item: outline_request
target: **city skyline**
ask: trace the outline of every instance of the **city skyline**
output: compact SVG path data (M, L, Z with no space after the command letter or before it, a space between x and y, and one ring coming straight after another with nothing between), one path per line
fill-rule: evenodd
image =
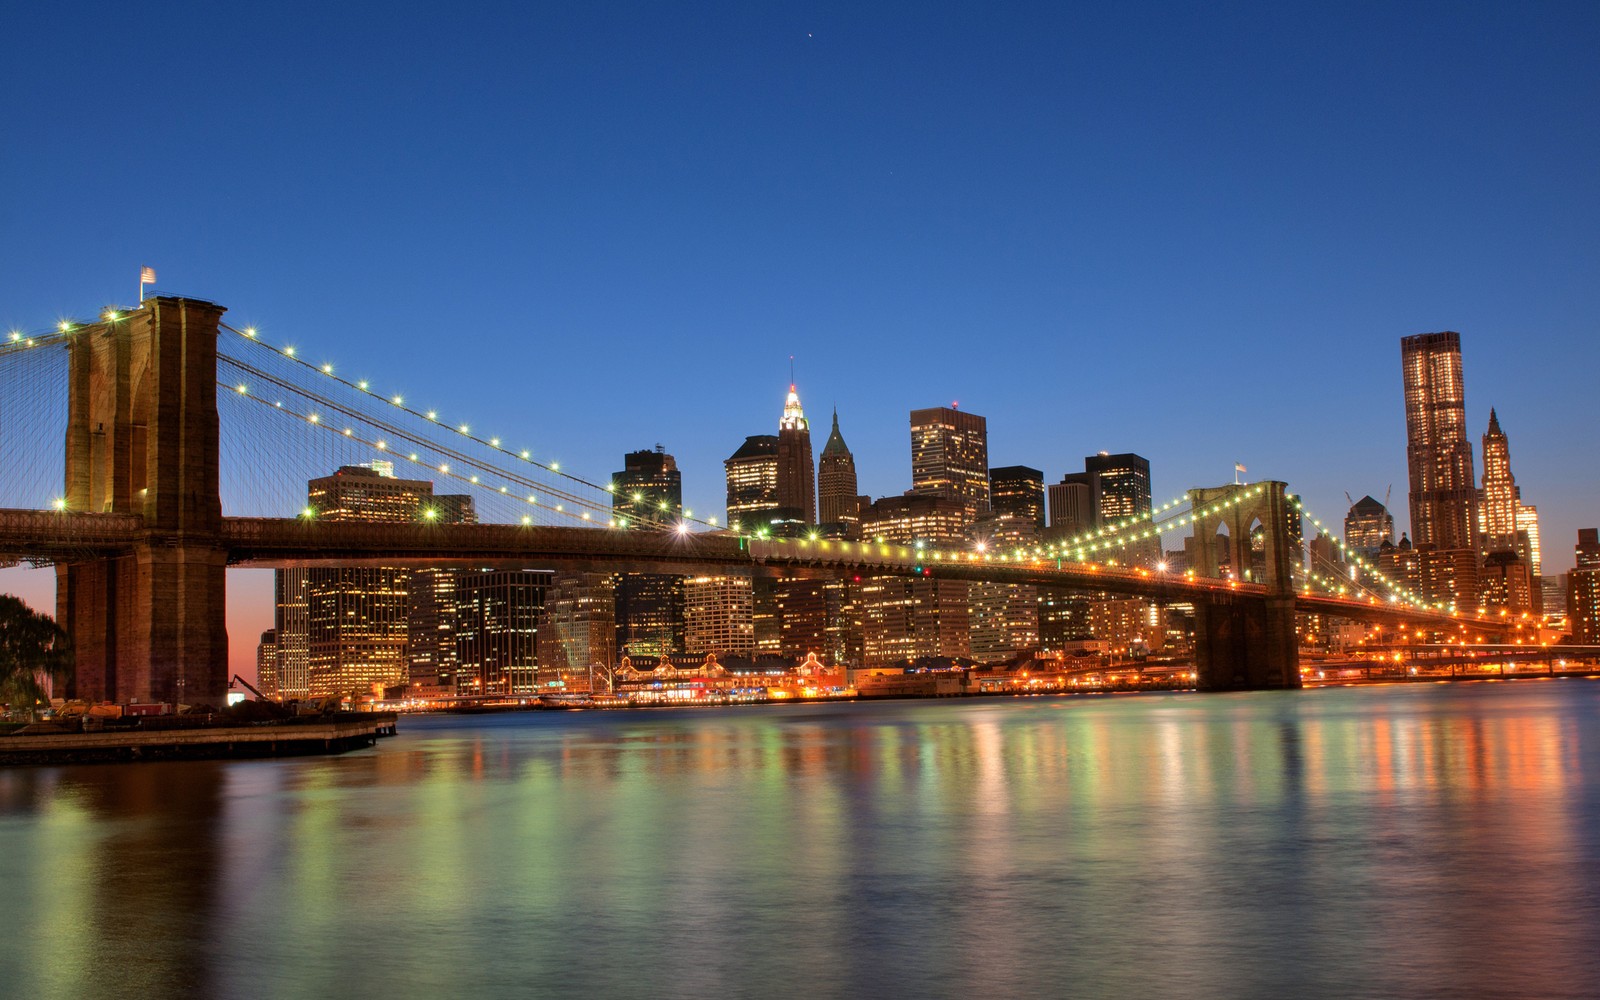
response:
M1086 454L1134 452L1149 459L1155 500L1231 480L1234 462L1288 483L1327 524L1338 524L1352 496L1405 489L1405 440L1395 340L1427 331L1461 331L1468 428L1484 428L1492 407L1515 432L1516 483L1540 513L1548 574L1571 567L1570 539L1595 520L1600 443L1571 429L1592 425L1585 376L1599 361L1600 199L1583 168L1600 150L1592 115L1600 13L1583 4L1551 4L1542 18L1506 19L1491 11L1163 11L1134 16L1033 6L981 21L938 9L913 21L882 11L700 9L614 17L573 10L530 31L524 14L491 10L444 20L401 10L379 25L348 11L325 11L314 35L257 12L227 23L95 3L16 14L17 36L38 39L0 68L17 93L48 76L53 86L13 110L32 150L68 150L114 136L121 156L64 169L64 153L8 158L0 178L19 197L0 232L19 253L0 303L0 329L34 330L134 299L140 265L156 267L159 287L228 304L230 319L465 421L528 441L540 457L600 478L621 454L661 441L678 459L691 508L721 506L721 463L748 433L772 434L773 395L794 379L815 415L838 408L865 496L903 493L906 413L953 403L989 419L989 465L1037 467L1054 484ZM137 45L235 53L234 73L205 92L154 80L129 101L118 54ZM427 75L355 53L405 50L432 38ZM260 615L230 621L235 646L267 627ZM52 51L76 51L78 72L60 76ZM416 99L371 103L373 86Z

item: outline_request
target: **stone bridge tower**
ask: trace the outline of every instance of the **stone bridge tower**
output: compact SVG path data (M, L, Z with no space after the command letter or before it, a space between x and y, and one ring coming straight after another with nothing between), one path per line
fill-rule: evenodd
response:
M216 400L216 352L222 307L200 300L156 296L131 313L73 331L68 347L69 409L65 447L65 500L69 510L142 515L144 532L131 553L112 558L62 564L57 566L57 618L74 643L76 666L73 695L90 700L187 702L222 705L227 687L227 643L224 608L226 552L222 544L219 487L219 424Z
M1289 532L1292 507L1283 482L1268 482L1193 489L1187 495L1195 512L1220 503L1223 509L1195 519L1191 565L1198 576L1219 577L1221 557L1216 540L1219 528L1225 527L1233 550L1230 569L1237 580L1266 586L1266 597L1249 594L1196 605L1195 634L1198 687L1206 691L1300 688L1293 571L1295 546ZM1263 542L1263 565L1256 567L1251 542L1258 528Z

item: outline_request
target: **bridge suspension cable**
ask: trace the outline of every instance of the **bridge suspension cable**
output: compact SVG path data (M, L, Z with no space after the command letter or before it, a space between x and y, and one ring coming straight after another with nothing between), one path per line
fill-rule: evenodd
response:
M501 438L474 434L469 423L452 426L441 420L436 411L422 411L406 403L403 395L383 396L364 380L352 381L336 373L330 363L319 366L300 358L294 347L279 347L265 342L253 328L238 329L223 323L222 328L238 336L238 342L262 349L303 374L343 387L356 397L393 415L384 417L371 409L342 404L298 379L270 374L238 353L220 353L219 358L244 373L296 393L315 403L371 425L374 429L408 441L420 449L417 454L432 452L478 469L480 474L504 479L502 493L509 494L512 485L558 497L586 508L591 515L560 511L583 520L594 521L593 512L605 513L601 523L610 523L614 484L602 485L561 469L559 463L537 460L528 449L517 451L502 444ZM437 467L449 462L428 463L410 457L410 453L376 446L389 443L379 436L370 443L389 458L413 461L443 475ZM476 459L430 435L442 433L487 452L493 459ZM692 509L681 507L674 513L685 522L711 528L719 527L716 517L694 517ZM543 482L514 470L517 465L545 474L549 479ZM407 417L426 431L409 431L392 417ZM472 476L456 476L458 480L482 487ZM582 490L595 491L596 497L584 497ZM306 419L319 415L307 412ZM570 486L553 485L558 481Z

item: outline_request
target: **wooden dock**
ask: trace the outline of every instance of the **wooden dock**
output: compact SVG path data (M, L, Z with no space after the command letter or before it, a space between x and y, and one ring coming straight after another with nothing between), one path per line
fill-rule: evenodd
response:
M397 717L391 713L347 715L331 719L313 718L266 724L162 729L130 729L0 736L0 765L97 763L181 759L237 759L338 753L373 746L380 737L396 735Z

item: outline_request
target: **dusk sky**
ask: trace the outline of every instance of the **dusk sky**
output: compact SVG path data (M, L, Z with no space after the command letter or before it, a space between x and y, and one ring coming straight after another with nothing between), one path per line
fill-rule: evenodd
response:
M1600 310L1600 8L1594 4L1154 5L577 5L199 5L15 4L0 21L6 155L0 162L0 329L40 330L135 298L139 265L156 267L161 291L217 300L232 320L486 431L528 442L538 456L603 482L627 451L661 444L680 460L687 504L721 513L723 460L750 434L777 432L791 356L819 452L835 404L867 494L901 493L910 485L908 410L953 402L988 418L991 465L1032 464L1054 482L1097 449L1149 457L1157 502L1230 479L1236 460L1255 478L1283 478L1324 518L1342 519L1346 493L1385 496L1406 528L1406 469L1398 339L1419 331L1460 330L1475 458L1491 405L1498 410L1524 500L1540 507L1546 573L1570 568L1576 528L1600 523L1594 383ZM229 617L236 663L245 663L272 615L257 571Z

